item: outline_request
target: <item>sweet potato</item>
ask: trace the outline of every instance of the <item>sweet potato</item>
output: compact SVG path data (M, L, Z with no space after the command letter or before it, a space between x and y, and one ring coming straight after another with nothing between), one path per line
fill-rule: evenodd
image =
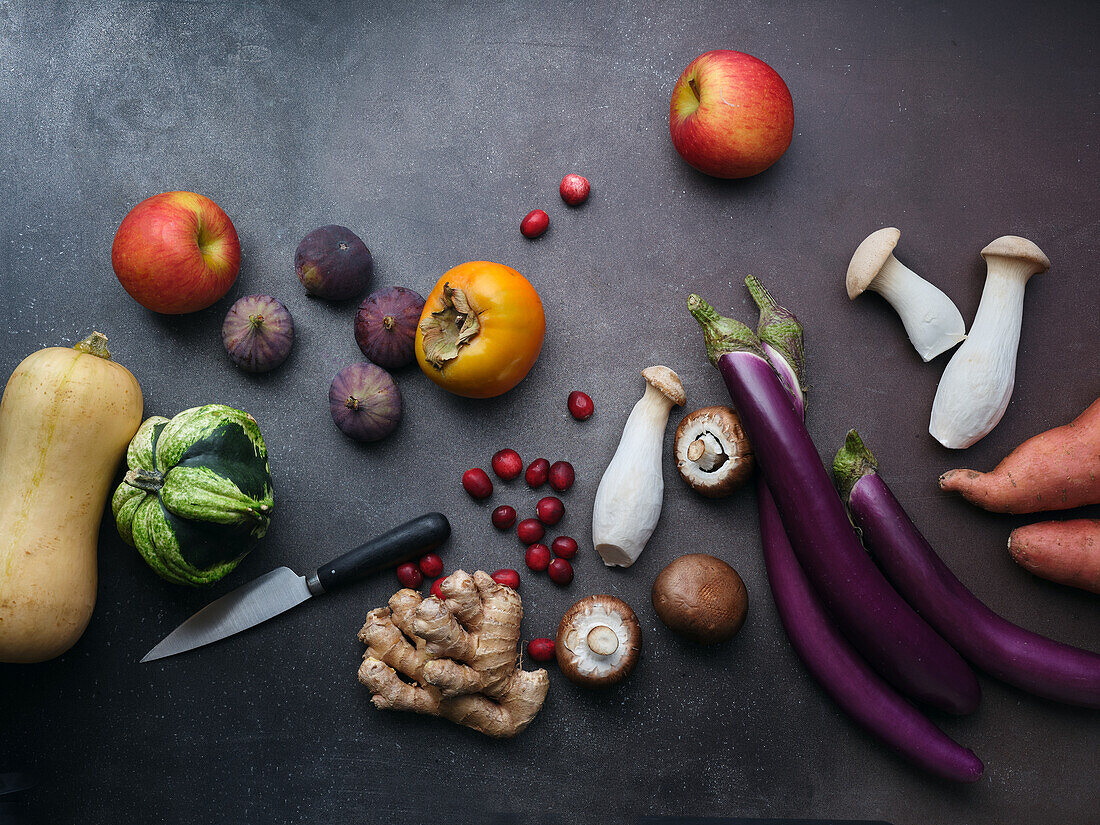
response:
M1032 524L1013 530L1009 540L1009 550L1014 561L1035 575L1060 583L1100 593L1100 519L1077 519Z
M966 469L949 470L939 478L940 489L958 492L971 503L990 511L1017 514L1066 509L1100 503L1100 398L1072 422L1032 437L1016 448L988 474Z

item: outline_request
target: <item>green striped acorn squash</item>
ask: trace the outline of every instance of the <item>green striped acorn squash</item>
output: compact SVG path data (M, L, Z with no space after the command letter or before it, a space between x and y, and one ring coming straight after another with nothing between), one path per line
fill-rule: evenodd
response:
M153 416L142 424L127 449L128 472L112 497L112 509L120 536L139 551L145 560L161 577L176 583L198 585L215 582L231 571L267 531L273 506L273 493L266 447L256 422L249 414L224 405L212 404L183 411L171 419Z

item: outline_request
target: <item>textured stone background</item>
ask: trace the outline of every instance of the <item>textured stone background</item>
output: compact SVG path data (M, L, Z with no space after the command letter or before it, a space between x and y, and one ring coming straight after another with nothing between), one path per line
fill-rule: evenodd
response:
M747 320L755 316L740 281L752 271L805 321L812 391L809 425L822 454L831 457L848 427L859 426L897 495L957 575L1003 615L1060 640L1100 650L1097 597L1035 579L1013 565L1003 548L1010 529L1030 519L990 515L939 492L934 479L950 466L990 467L1023 438L1072 418L1097 396L1097 11L1094 3L582 3L310 4L183 2L0 3L1 374L38 347L74 342L96 327L142 383L148 415L216 401L252 411L268 439L279 507L268 540L231 576L210 591L187 591L159 581L105 524L100 540L100 602L86 635L65 657L46 665L0 668L0 771L32 771L38 783L25 802L37 822L475 822L497 812L525 822L630 821L638 814L869 817L904 823L1087 822L1100 805L1095 766L1100 719L983 679L985 702L972 718L936 720L986 761L986 777L974 787L951 787L919 775L850 723L810 680L783 637L764 578L751 490L719 504L695 498L666 459L665 515L646 552L630 571L605 571L587 543L592 496L649 363L667 363L683 376L692 409L727 397L683 303L693 289ZM459 490L459 474L503 447L573 462L579 475L561 529L583 540L574 585L561 591L544 577L524 576L525 637L551 635L566 606L589 592L616 592L636 606L645 628L645 655L633 679L612 693L584 693L555 673L544 712L521 738L498 743L438 721L375 712L356 679L361 618L396 586L387 574L195 654L138 666L143 652L209 599L280 563L301 571L427 508L446 511L456 532L444 556L450 568L521 566L520 546L488 525L490 507L508 501L527 512L537 497L516 485L478 506ZM332 374L360 356L350 332L354 307L307 300L292 273L293 249L307 230L334 221L356 229L376 254L376 287L401 283L425 293L450 265L481 257L524 271L544 298L549 330L540 362L515 392L477 404L440 393L414 368L397 376L409 411L397 435L377 446L356 446L331 426L325 396ZM1055 264L1029 284L1015 397L999 428L964 455L939 449L925 429L943 358L922 365L888 306L874 295L849 304L842 280L853 247L883 224L904 230L898 257L947 290L970 321L985 277L979 249L1005 232L1033 237ZM667 101L678 73L699 51L736 47L769 61L784 77L796 99L796 138L780 164L753 180L725 183L697 174L677 157L667 136ZM233 217L245 252L239 281L223 302L188 317L156 317L131 301L112 275L108 254L116 225L139 199L172 188L208 194ZM736 641L713 650L680 644L658 622L649 604L650 581L671 558L692 550L717 554L737 566L750 589L750 618ZM280 296L294 313L300 337L288 364L265 378L240 374L225 357L217 330L233 298L260 290ZM583 209L567 210L555 192L561 175L575 169L591 178L594 194ZM567 417L564 397L574 387L592 393L598 414L582 426ZM519 218L536 205L551 213L551 231L535 243L519 236Z

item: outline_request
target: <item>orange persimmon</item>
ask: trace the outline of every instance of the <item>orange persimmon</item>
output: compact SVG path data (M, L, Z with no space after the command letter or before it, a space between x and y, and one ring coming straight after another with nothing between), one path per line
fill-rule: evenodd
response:
M530 282L516 270L493 262L475 261L456 266L445 273L427 297L415 336L415 354L421 368L436 384L457 395L474 398L494 397L511 390L527 375L540 353L545 331L545 318L541 300Z

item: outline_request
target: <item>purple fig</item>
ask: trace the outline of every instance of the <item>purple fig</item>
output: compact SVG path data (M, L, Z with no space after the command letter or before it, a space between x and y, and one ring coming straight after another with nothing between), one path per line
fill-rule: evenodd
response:
M274 297L266 295L250 295L238 299L230 308L223 323L222 340L227 352L236 365L245 371L259 373L270 371L284 362L290 353L295 337L293 320L285 305Z
M343 300L359 296L367 285L373 272L373 259L365 243L351 230L336 224L313 229L298 245L295 256L295 266L298 277L308 294L331 300Z
M373 363L359 362L344 368L333 379L329 393L330 410L335 424L346 435L359 441L375 441L384 438L395 430L402 416L402 399L396 384L388 372Z
M396 369L409 365L414 359L414 343L416 331L425 302L423 297L415 291L402 287L391 287L372 294L362 302L356 314L354 328L356 341L363 354L374 363L386 369Z

